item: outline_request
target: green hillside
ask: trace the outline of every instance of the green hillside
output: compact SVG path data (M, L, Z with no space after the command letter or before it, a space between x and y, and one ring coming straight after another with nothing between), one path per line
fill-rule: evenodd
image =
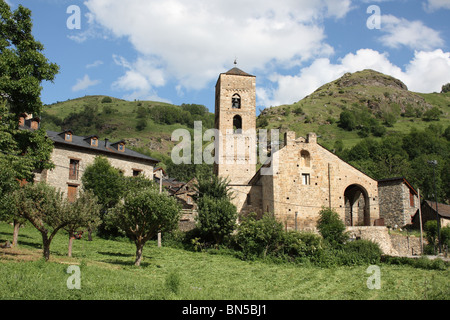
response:
M66 129L72 129L76 135L83 135L98 134L102 140L107 138L111 141L125 139L128 147L161 160L166 164L175 143L170 140L173 131L180 128L188 129L193 128L193 121L200 120L212 128L214 121L214 115L209 112L206 107L198 105L185 105L177 106L161 102L147 101L129 101L103 96L87 96L45 106L41 118L41 124L47 130L59 131Z
M296 103L264 109L258 118L258 124L268 129L278 128L283 131L292 130L296 132L298 136L303 136L310 132L316 132L319 136L320 143L332 149L336 140L342 141L345 147L351 147L358 143L363 137L372 136L392 135L398 133L407 133L413 128L422 129L428 126L431 121L425 117L426 112L437 106L440 110L439 123L445 128L450 125L450 93L444 93L420 94L408 91L406 86L399 80L372 70L364 70L353 74L349 73L338 79L322 86L313 93ZM356 115L356 128L350 131L339 127L340 114L347 110ZM369 131L368 121L385 127L386 133L375 135Z

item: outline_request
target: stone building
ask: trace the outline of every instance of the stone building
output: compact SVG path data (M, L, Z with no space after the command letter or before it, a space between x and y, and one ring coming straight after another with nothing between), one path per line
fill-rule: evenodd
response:
M421 206L422 222L423 228L427 222L432 220L436 220L439 215L440 222L440 226L443 227L450 226L450 205L439 203L432 201L424 201ZM420 227L420 223L419 212L417 212L412 220L414 228L419 229Z
M71 130L66 130L61 132L46 131L47 138L53 141L54 147L51 155L51 159L54 164L55 168L50 170L45 170L35 173L35 181L41 181L59 189L72 201L76 198L81 185L81 178L86 167L93 163L96 156L102 156L106 157L112 166L122 171L125 176L136 176L142 174L153 180L153 174L154 166L160 161L126 148L126 142L122 140L112 143L107 140L100 140L98 135L85 136L75 136ZM40 119L24 114L19 118L19 128L26 130L38 130Z
M52 140L54 144L54 148L51 157L52 161L55 165L55 168L51 170L44 170L40 175L39 181L44 181L66 193L67 197L71 200L75 199L81 185L81 178L86 167L93 163L96 156L102 156L106 157L112 166L123 172L124 176L136 176L142 174L153 180L153 174L154 166L160 161L126 148L126 144L124 140L112 143L107 140L100 140L98 136L94 135L85 137L74 135L72 131L67 130L62 132L47 131L48 138Z
M417 192L405 178L390 178L388 179L383 179L378 181L379 194L380 200L380 218L384 220L384 225L392 227L403 227L412 224L412 219L418 210L420 205L420 201Z
M319 211L324 207L335 209L348 226L372 226L378 224L380 216L379 205L378 182L344 161L320 145L315 134L311 133L306 137L296 137L295 132L286 132L284 138L284 145L277 150L272 150L271 158L256 172L257 137L256 132L256 84L255 77L236 68L220 75L216 85L215 126L220 135L216 139L216 155L215 174L228 179L235 197L233 201L240 213L256 212L261 215L266 212L274 214L277 219L285 224L286 229L315 229ZM266 147L260 144L260 148Z

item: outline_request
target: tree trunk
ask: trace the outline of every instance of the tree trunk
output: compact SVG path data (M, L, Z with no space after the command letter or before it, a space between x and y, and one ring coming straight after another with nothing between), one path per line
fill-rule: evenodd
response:
M42 232L43 244L43 256L45 259L45 261L48 261L50 256L50 245L51 241L52 240L48 239L47 234L43 233Z
M14 220L14 225L13 238L12 247L16 247L18 244L18 237L19 231L21 224L16 220Z
M89 227L88 232L88 241L92 241L92 231Z
M73 241L75 238L75 236L73 232L70 232L69 237L68 253L68 257L72 257L72 253Z
M145 245L140 242L137 242L136 245L136 255L135 266L140 266L141 260L142 260L143 246Z

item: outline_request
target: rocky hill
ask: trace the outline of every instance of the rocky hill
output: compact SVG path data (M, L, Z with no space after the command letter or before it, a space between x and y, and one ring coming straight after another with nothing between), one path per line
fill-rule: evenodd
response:
M269 108L262 110L258 118L258 124L262 127L296 131L298 135L304 135L312 131L319 134L324 145L331 146L337 140L343 141L345 146L355 145L361 138L372 134L367 127L367 123L377 125L380 133L374 136L402 132L408 133L412 127L422 128L428 125L430 121L438 118L445 128L450 124L450 95L446 93L420 94L409 91L406 85L397 79L372 70L364 70L359 72L345 74L340 78L324 85L308 96L294 104ZM347 130L340 125L341 115L345 111L355 114L357 124L355 130ZM426 118L430 111L436 107L434 111L439 113L434 119ZM382 125L386 129L380 129Z

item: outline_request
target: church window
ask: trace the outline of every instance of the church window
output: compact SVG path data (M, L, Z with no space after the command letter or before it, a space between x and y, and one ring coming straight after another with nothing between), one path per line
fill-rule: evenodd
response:
M310 174L302 174L302 184L305 185L310 185Z
M310 167L310 161L311 161L309 152L305 150L304 150L302 151L301 152L301 165L304 167Z
M235 109L240 109L241 107L241 98L239 94L234 94L232 97L232 108Z
M233 119L233 127L234 133L241 133L242 131L242 119L239 115L235 115Z

